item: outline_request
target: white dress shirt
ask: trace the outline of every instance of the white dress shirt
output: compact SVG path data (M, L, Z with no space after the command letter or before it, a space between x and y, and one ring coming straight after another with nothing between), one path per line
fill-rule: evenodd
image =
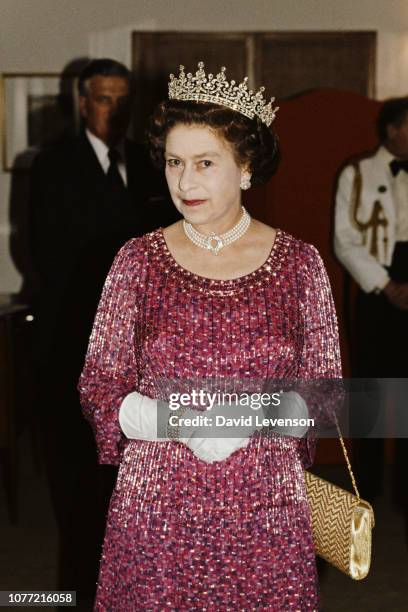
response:
M398 174L393 178L392 182L393 188L392 188L396 212L396 241L408 241L408 173L402 170L400 170Z
M110 165L110 160L108 155L109 151L109 147L100 139L93 134L86 128L86 135L90 143L105 174L107 173ZM118 170L124 182L125 186L127 186L127 175L125 161L125 152L124 141L122 140L119 144L114 147L120 154L120 160L118 163Z
M395 241L408 241L408 173L402 170L401 169L394 178L389 164L395 159L394 155L384 147L382 147L378 150L383 162L387 169L387 174L389 178L391 185L392 196L394 204L396 224L395 229Z

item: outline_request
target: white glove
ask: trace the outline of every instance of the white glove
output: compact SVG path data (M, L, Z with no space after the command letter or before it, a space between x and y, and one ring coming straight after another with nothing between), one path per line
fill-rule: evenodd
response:
M292 391L281 394L281 402L276 408L276 415L274 418L297 420L304 419L308 419L309 413L306 403L299 393ZM280 435L300 438L304 436L308 430L308 425L291 424L293 425L284 425L282 426L276 425L271 428L272 431Z
M207 463L211 463L224 460L237 450L246 447L249 442L249 437L245 438L189 438L185 444L199 459Z
M128 394L123 401L119 410L119 425L127 438L157 441L165 441L169 438L163 437L158 438L157 426L159 418L162 423L166 423L170 415L168 405L134 391ZM199 437L201 427L188 427L180 428L180 441L188 446L191 437L195 435L195 441L191 443L192 449L202 445L202 454L210 453L208 457L214 452L213 460L217 460L227 452L227 456L236 449L246 445L255 427L240 428L239 434L244 433L238 438L221 439L220 434L223 428L226 434L231 434L232 428L228 427L214 429L219 437L215 438ZM211 415L214 419L216 415L222 415L228 418L237 417L237 408L232 405L225 406L214 406L211 411L201 412L189 409L181 418L192 418L200 414ZM238 414L242 415L255 414L253 410L240 407ZM214 451L207 451L210 446ZM205 436L209 433L207 428ZM221 450L225 445L225 451Z
M123 401L120 407L119 414L119 423L122 430L126 437L131 439L154 440L158 441L157 434L158 410L166 410L166 414L168 413L167 409L163 406L158 405L158 401L150 398L135 391L128 394ZM165 441L162 438L158 440Z
M119 415L120 427L127 438L155 441L166 441L168 438L157 438L157 431L158 411L165 411L159 415L167 421L169 415L168 406L135 391L127 395L120 406ZM250 437L232 438L202 438L198 437L201 427L188 427L182 426L180 430L180 441L193 451L198 458L206 462L220 461L228 457L232 452L247 445ZM233 416L233 406L215 407L210 411L212 415L220 414ZM182 418L192 418L202 413L189 409ZM190 437L196 435L194 439ZM235 408L235 417L237 412Z
M224 460L235 451L248 445L250 437L259 426L256 422L256 411L251 408L232 405L216 405L210 411L202 412L189 409L183 414L180 429L180 441L193 451L198 458L208 463ZM169 415L168 405L134 391L127 395L120 406L119 415L119 424L126 437L130 439L138 439L156 441L165 441L169 438L157 437L157 427L159 418L166 423ZM215 420L218 414L228 418L251 416L251 425L237 427L238 438L231 436L233 430L231 426L226 425L214 427L213 433L214 437L207 437L209 432L201 427L183 425L184 420L198 415L205 414ZM275 418L307 419L309 415L306 403L298 393L294 392L282 393L280 405L276 407ZM281 426L275 425L271 430L281 435L297 437L303 437L308 430L308 426ZM262 410L259 416L262 421ZM227 437L222 437L223 431Z
M256 429L260 428L256 423L255 416L257 412L249 407L244 407L233 404L226 405L215 405L211 410L203 412L194 411L190 409L185 412L181 418L180 435L180 441L184 443L200 460L210 463L217 461L221 461L227 458L234 452L239 449L244 448L249 444L250 437ZM251 425L245 426L237 426L236 431L231 425L215 425L217 416L222 416L228 419L240 416L244 417L251 416ZM208 428L189 426L184 425L185 419L190 419L202 413L212 420L212 426ZM235 431L240 437L231 437ZM211 433L212 437L203 437L204 435L209 436ZM223 434L229 437L222 437Z
M238 426L235 431L228 425L213 427L212 433L213 437L202 437L210 432L206 428L180 425L180 440L200 459L209 463L226 459L237 450L246 447L254 431L262 428L263 419L266 415L261 409L258 414L260 418L256 419L257 411L249 407L232 405L216 405L209 411L203 413L213 419L213 424L218 414L230 418L241 416L245 417L250 416L251 425L245 426ZM297 392L292 391L281 394L279 405L275 407L273 419L289 419L294 420L307 419L309 415L307 406L303 398ZM280 435L302 438L308 430L308 425L289 424L280 426L276 424L270 430ZM187 410L181 419L192 418L200 413L193 410ZM239 433L241 437L232 437L232 432ZM231 436L222 438L223 433Z

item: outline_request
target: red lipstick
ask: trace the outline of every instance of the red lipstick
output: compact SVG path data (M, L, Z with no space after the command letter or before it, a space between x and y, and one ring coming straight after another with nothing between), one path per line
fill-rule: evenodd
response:
M197 206L205 202L205 200L196 200L198 199L190 200L184 200L183 198L183 203L187 206Z

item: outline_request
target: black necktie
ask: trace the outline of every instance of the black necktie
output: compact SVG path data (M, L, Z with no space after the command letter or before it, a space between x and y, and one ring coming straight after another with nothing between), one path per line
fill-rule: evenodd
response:
M390 165L391 171L394 177L398 175L401 169L402 170L408 173L408 160L401 160L395 159L390 162Z
M111 148L108 153L110 163L107 174L107 178L111 188L115 191L119 191L124 189L125 185L121 175L118 168L118 163L121 159L121 156L117 149Z

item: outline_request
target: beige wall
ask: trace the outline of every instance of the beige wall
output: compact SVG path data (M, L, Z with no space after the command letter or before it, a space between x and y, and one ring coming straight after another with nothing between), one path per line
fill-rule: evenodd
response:
M76 57L107 55L128 63L130 56L130 31L135 30L349 30L376 30L378 34L377 75L377 97L381 98L408 93L408 0L187 0L87 0L0 0L0 72L60 71L66 63ZM0 173L0 292L18 292L21 281L8 254L9 224L8 220L9 174Z

